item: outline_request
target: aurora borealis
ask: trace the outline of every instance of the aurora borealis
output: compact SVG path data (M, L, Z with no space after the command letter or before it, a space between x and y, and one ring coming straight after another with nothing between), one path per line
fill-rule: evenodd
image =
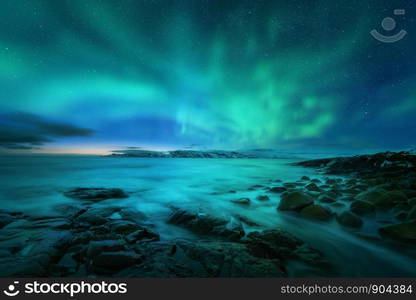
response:
M117 147L132 146L156 149L193 147L227 149L258 148L284 148L401 149L415 146L416 122L416 47L415 4L410 1L336 1L184 0L59 0L35 0L19 1L3 0L0 5L0 147L4 150L24 149L28 151L101 152ZM384 44L373 39L368 32L375 28L383 32L379 23L384 17L392 16L395 8L406 9L406 16L396 16L397 26L408 31L406 38L394 44Z

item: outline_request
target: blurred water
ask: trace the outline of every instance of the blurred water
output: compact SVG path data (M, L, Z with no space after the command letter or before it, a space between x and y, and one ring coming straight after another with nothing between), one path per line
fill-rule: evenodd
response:
M134 207L146 213L165 239L181 237L195 237L185 230L167 225L165 221L170 211L170 206L195 209L228 218L237 215L242 215L260 224L262 228L282 228L309 242L313 246L321 250L336 267L329 273L321 273L317 270L307 270L303 268L294 268L292 276L365 276L369 277L402 276L416 276L416 264L415 260L389 248L384 243L369 241L358 238L350 231L340 227L336 222L324 223L312 222L275 210L280 198L277 194L268 194L272 201L260 202L255 200L257 195L267 194L264 189L248 190L253 185L273 186L272 180L295 181L305 175L315 179L321 176L312 169L291 166L287 164L297 159L167 159L125 158L90 156L39 155L33 156L0 156L0 209L7 209L42 215L50 214L55 204L76 202L63 196L62 191L76 187L106 187L121 188L130 194L130 198L117 200L106 200L102 205L112 204ZM247 197L252 198L252 203L248 208L231 203L232 199ZM231 189L238 193L228 193ZM256 229L247 227L247 231Z

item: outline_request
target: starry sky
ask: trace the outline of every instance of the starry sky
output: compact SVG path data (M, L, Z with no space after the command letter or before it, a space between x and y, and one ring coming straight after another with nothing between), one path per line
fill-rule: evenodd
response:
M341 149L345 150L404 149L415 146L416 126L416 5L414 1L360 0L290 0L71 0L2 0L0 4L0 151L13 151L79 153L100 153L125 147L140 147L148 149L247 149L258 148L296 150ZM385 35L392 35L404 28L408 33L403 40L388 44L375 40L369 33L374 29ZM383 29L381 22L386 16L396 20L396 28L390 31ZM394 15L393 10L406 9L405 15Z

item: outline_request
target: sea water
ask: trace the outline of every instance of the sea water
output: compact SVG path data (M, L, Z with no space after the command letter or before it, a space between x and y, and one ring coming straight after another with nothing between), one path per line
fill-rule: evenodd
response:
M279 228L288 231L321 251L334 267L332 271L300 267L293 261L290 276L320 276L379 277L416 276L416 260L409 254L413 249L391 245L377 238L371 239L357 236L357 232L341 227L335 220L325 223L308 221L288 212L279 212L276 208L280 200L279 194L267 193L266 188L280 184L276 180L287 182L297 181L303 176L322 179L316 170L290 165L301 159L205 159L133 158L69 155L17 155L0 157L0 209L26 212L31 215L46 216L53 213L53 209L57 204L78 202L64 196L62 192L75 187L95 187L120 188L129 194L129 198L105 200L98 205L112 205L133 207L145 213L161 235L162 239L187 238L191 239L200 238L183 229L165 223L172 207L195 210L224 218L243 216L259 224L257 228L246 226L245 231ZM374 237L376 227L371 221L365 223L363 231ZM245 207L231 202L242 197L251 198L251 204ZM271 201L256 201L257 195L268 195ZM263 185L264 187L250 189L253 185ZM347 208L339 208L334 210L342 211Z

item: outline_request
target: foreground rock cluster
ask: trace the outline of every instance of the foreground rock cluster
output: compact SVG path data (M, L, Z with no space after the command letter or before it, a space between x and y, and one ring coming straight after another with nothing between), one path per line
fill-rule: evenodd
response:
M321 202L330 203L334 205L345 204L350 201L349 209L338 215L337 220L343 225L353 227L362 227L364 217L380 213L392 217L385 223L391 223L387 225L380 225L378 232L382 237L409 244L416 244L416 154L409 152L387 152L370 155L362 155L349 158L347 157L315 160L298 163L300 166L317 168L325 174L336 174L345 175L352 179L329 179L317 186L306 185L307 195L300 191L292 191L287 195L282 195L283 204L288 197L297 198L288 202L297 203L302 206L310 203L312 197ZM326 214L323 209L315 209L322 220ZM306 214L310 216L310 211Z
M202 238L195 240L180 239L165 241L161 240L153 225L144 214L131 208L111 206L98 206L98 202L109 198L126 196L122 191L114 189L92 188L78 188L64 193L69 197L77 199L82 203L75 205L60 205L55 208L56 214L51 216L35 217L16 212L0 211L0 277L98 277L102 276L127 277L279 277L287 275L286 264L287 260L296 260L315 266L328 266L319 251L311 248L300 240L286 232L279 230L245 233L243 227L239 221L232 222L204 214L175 209L167 221L171 224L177 225L199 234Z

